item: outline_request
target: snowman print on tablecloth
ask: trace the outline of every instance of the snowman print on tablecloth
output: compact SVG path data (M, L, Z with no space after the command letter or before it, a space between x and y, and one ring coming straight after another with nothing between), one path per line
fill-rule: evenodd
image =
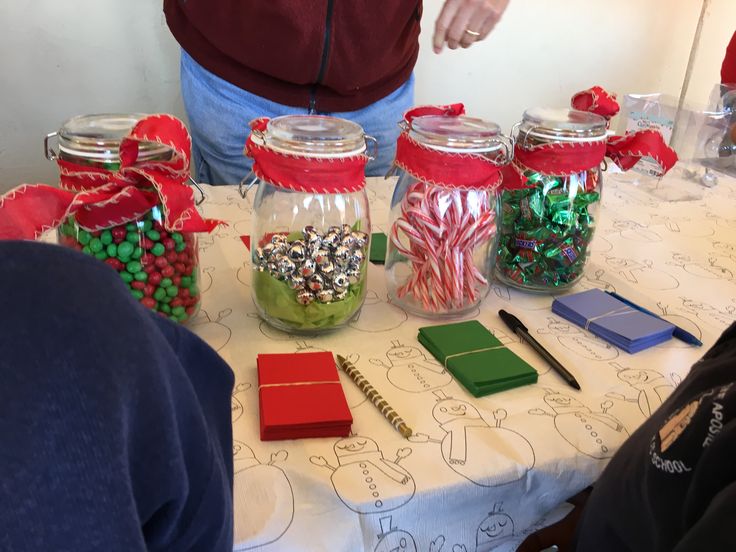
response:
M613 392L607 393L605 397L636 403L644 417L648 418L674 390L674 386L659 372L651 370L626 368L618 363L612 361L610 365L617 370L617 377L636 391L634 398L628 398L624 395Z
M251 388L251 383L240 383L235 386L231 398L231 415L232 423L236 422L242 415L244 411L244 407L240 396Z
M492 511L488 515L479 525L476 534L476 552L485 552L492 549L498 543L514 535L514 523L512 518L506 513L502 512L502 503L495 503Z
M506 410L500 409L493 411L495 422L492 426L484 420L477 409L470 403L449 397L442 391L435 391L437 402L433 408L432 415L445 433L441 439L432 439L428 434L416 433L408 439L413 442L428 442L440 444L443 459L450 468L476 485L488 487L504 485L522 479L535 464L534 449L526 438L516 431L500 426L507 415Z
M626 429L620 421L606 412L614 405L612 401L605 401L601 406L601 412L594 412L577 399L551 389L546 389L545 402L553 410L551 414L543 409L533 409L528 412L534 415L545 415L553 417L556 430L567 442L583 454L598 459L612 458L614 451L629 435Z
M392 385L406 392L418 393L436 390L452 382L452 377L436 360L428 358L419 347L404 345L398 340L394 340L386 353L388 363L376 358L372 358L368 361L374 365L384 367L387 371L387 378Z
M404 310L379 296L374 290L368 290L364 303L360 311L348 324L352 328L362 332L377 333L395 330L408 320L408 315Z
M373 552L417 552L418 550L414 537L409 533L393 526L392 521L392 516L380 517L380 525L381 531L378 537L379 540ZM429 552L441 552L446 538L442 535L440 535L430 542Z
M736 308L733 304L718 308L708 303L697 301L683 297L681 297L683 308L690 312L694 313L698 318L710 324L714 324L718 327L726 327L736 321ZM732 297L732 301L736 301Z
M234 551L243 551L266 545L279 539L290 528L294 515L294 496L291 483L282 469L273 464L287 460L288 454L284 449L271 455L267 464L260 463L251 448L236 439L233 443L234 463Z
M679 314L671 313L668 305L662 302L657 302L657 306L660 312L659 316L663 319L690 333L701 341L703 336L701 328L692 319ZM673 338L665 343L664 347L679 348L689 348L693 346L679 339Z
M556 336L559 343L567 349L576 354L587 359L599 361L612 360L619 356L619 352L615 347L599 338L585 333L582 329L552 317L547 317L548 327L536 330L538 334L551 334Z
M670 232L679 236L683 236L697 238L709 237L714 235L715 231L711 225L703 222L701 218L696 220L688 217L672 217L655 213L650 215L651 219L653 225L662 225Z
M583 276L578 285L584 290L595 289L599 289L603 291L608 291L615 292L616 290L615 286L611 283L603 278L605 274L605 270L601 269L596 269L592 275L586 271Z
M730 270L724 267L715 265L709 261L709 264L694 262L689 256L675 252L672 252L672 261L667 262L668 265L676 266L681 268L687 273L698 278L707 279L720 279L733 281L735 275Z
M191 320L189 327L192 331L205 341L214 349L219 352L228 344L232 335L232 329L221 321L226 318L232 313L232 309L227 308L220 311L214 321L205 309L200 309L199 313Z
M680 285L678 280L666 272L654 268L651 260L646 259L640 262L632 259L623 258L612 256L606 256L605 260L608 266L628 282L646 289L661 291L675 289Z
M396 458L392 461L385 459L376 442L372 439L358 435L354 435L335 442L334 449L338 464L334 467L322 456L311 456L310 463L328 469L332 472L331 481L338 497L351 510L360 514L373 514L391 511L402 506L411 500L416 490L416 484L411 474L399 465L400 461L411 454L411 448L402 448L397 451Z
M661 242L662 238L658 233L639 223L632 220L622 219L617 219L612 222L612 228L611 232L618 233L623 238L627 240L643 243L654 243Z

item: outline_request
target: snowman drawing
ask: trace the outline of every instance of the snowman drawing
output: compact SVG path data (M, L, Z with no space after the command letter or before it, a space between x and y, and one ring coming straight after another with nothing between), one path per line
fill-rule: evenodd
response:
M689 256L674 252L672 255L673 260L666 263L669 265L680 267L686 272L699 278L710 279L718 279L733 280L734 275L729 269L715 265L715 259L709 259L709 265L693 262Z
M294 497L291 483L282 469L273 464L284 461L289 457L285 449L271 455L267 464L260 463L251 448L236 439L233 443L234 465L234 497L257 497L257 505L247 500L235 501L234 530L234 551L248 550L269 544L279 539L290 528L294 515Z
M251 388L251 383L241 383L236 385L233 391L231 398L231 418L233 423L239 419L242 415L244 411L244 407L239 395L243 394L243 393Z
M508 413L501 408L492 412L496 423L492 425L488 424L473 405L467 402L449 397L442 391L434 391L438 401L433 408L432 415L445 433L441 439L431 439L428 434L416 433L408 439L413 442L430 442L440 444L442 456L447 465L457 473L477 485L487 487L498 486L517 481L525 476L535 463L535 453L529 441L516 431L500 426Z
M404 391L417 393L435 390L452 382L452 377L435 359L428 359L421 349L412 346L402 345L399 340L394 340L386 353L388 364L377 358L372 358L368 361L374 365L384 367L387 371L387 378L392 385Z
M555 427L560 435L571 445L579 451L584 454L597 459L611 458L616 447L627 438L629 434L621 422L607 412L613 405L612 401L605 401L601 406L601 412L594 412L577 399L551 389L545 389L546 394L544 398L545 403L553 410L552 415L543 409L533 409L528 412L534 415L545 415L553 417Z
M374 552L417 552L417 547L414 537L408 532L392 527L392 516L380 517L380 524L381 532L378 536L379 540Z
M338 497L351 510L360 514L373 514L391 511L402 506L411 500L416 490L416 484L411 474L399 465L400 461L411 454L412 448L402 448L397 451L396 457L392 462L385 459L376 442L372 439L358 435L354 435L335 442L334 451L338 463L337 467L331 466L323 456L310 456L310 463L328 469L332 472L331 481Z
M611 366L617 370L617 377L623 382L629 385L637 392L635 398L628 398L624 395L617 393L607 393L605 397L637 403L642 414L647 418L655 411L674 390L674 386L665 379L663 375L658 372L650 370L627 368L615 362L610 362Z
M251 279L252 267L251 269L250 264L246 259L241 265L238 269L236 273L236 277L239 283L248 288L251 286Z
M213 282L213 274L216 268L212 266L202 267L201 272L200 293L204 294L211 289Z
M713 323L717 326L728 326L736 320L736 309L732 304L722 308L717 308L707 303L697 301L683 297L681 297L682 302L685 309L693 313L702 320L709 323Z
M560 344L572 352L587 359L599 361L612 360L619 356L619 352L615 347L599 338L585 334L583 330L552 317L548 317L548 327L536 330L540 334L551 334L556 336Z
M599 289L605 291L610 291L615 292L616 290L613 284L603 279L606 270L601 269L597 269L592 277L589 273L583 273L583 278L579 281L579 286L584 289Z
M670 217L666 215L660 215L656 213L650 215L652 224L657 225L664 225L666 229L670 232L690 237L706 237L714 235L715 231L709 224L704 224L702 220L694 220L688 217Z
M622 258L611 256L606 256L606 263L623 278L629 282L640 286L644 288L655 290L669 290L679 287L679 281L669 274L661 270L653 268L653 264L651 260L644 260L641 262L630 259Z
M514 535L514 523L512 518L507 514L502 511L502 503L496 503L487 517L482 520L478 527L476 534L476 552L485 552L494 547L494 543L498 542Z
M216 319L214 321L204 309L200 309L199 313L190 321L190 329L218 352L224 348L229 342L231 338L232 332L231 328L220 321L232 314L232 309L226 308L219 312Z
M622 238L632 241L646 243L652 243L661 242L662 240L661 236L657 233L649 229L645 226L632 220L621 219L617 219L612 221L613 232L618 232Z
M404 310L388 301L384 301L374 290L368 290L365 300L361 309L357 315L347 324L352 328L361 332L376 333L384 332L396 329L408 320L408 315Z

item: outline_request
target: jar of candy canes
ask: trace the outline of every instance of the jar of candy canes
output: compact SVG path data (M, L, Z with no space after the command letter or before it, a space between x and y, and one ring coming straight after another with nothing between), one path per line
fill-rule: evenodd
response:
M532 291L544 291L569 288L581 278L595 228L600 203L602 182L601 164L605 153L607 122L603 116L572 109L557 109L535 108L525 112L516 135L516 149L513 163L516 178L505 177L501 192L501 206L496 274L501 281L512 286Z
M246 145L246 152L253 160L253 170L258 186L253 205L253 225L251 258L253 271L252 296L260 316L275 328L298 333L317 333L343 326L359 313L367 291L367 256L370 232L369 206L365 189L366 137L358 124L335 117L303 115L291 115L271 119L258 119L251 123L252 131Z
M48 159L57 161L60 171L60 190L38 189L46 197L56 194L55 201L64 203L63 216L57 231L60 244L79 250L104 262L118 273L135 298L147 307L178 322L185 322L197 312L200 300L197 239L194 231L210 231L217 223L201 219L196 209L192 190L187 185L189 173L190 138L183 124L173 117L165 115L148 116L137 114L80 115L67 121L58 132L50 133L44 142ZM36 216L53 219L53 213L41 210ZM50 140L56 136L59 151L54 150Z
M496 189L501 180L500 168L509 161L511 150L509 140L504 137L496 124L464 116L462 104L452 106L415 108L406 114L402 132L398 140L395 165L401 172L391 201L390 232L385 269L389 296L393 302L412 313L428 317L453 317L472 311L487 294L495 257L497 197Z

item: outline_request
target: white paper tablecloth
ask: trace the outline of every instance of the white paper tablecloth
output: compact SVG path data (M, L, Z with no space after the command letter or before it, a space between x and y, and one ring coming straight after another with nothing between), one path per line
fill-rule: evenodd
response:
M240 198L234 187L206 187L205 214L227 220L230 225L200 239L203 304L191 328L222 354L237 375L232 404L234 442L236 550L294 551L298 550L462 552L493 549L513 550L527 533L545 524L544 516L595 479L622 442L655 409L736 315L736 181L724 178L714 189L699 189L694 200L668 204L613 176L606 178L602 213L584 280L577 290L595 287L614 290L662 314L667 319L701 337L705 345L699 349L675 340L631 356L550 313L551 297L525 294L497 284L474 316L540 372L539 384L476 399L464 390L416 341L418 327L433 322L413 317L387 302L382 266L370 265L368 297L358 320L339 332L319 337L292 336L272 328L258 319L250 294L250 257L239 236L250 233L250 202ZM256 353L305 352L324 349L347 356L418 434L409 441L402 438L342 372L341 379L354 418L353 437L264 443L259 440ZM517 314L540 341L576 375L584 391L575 393L530 348L511 335L496 315L500 307ZM393 181L369 180L373 231L385 231ZM452 461L448 458L453 432L446 422L459 411L475 421L463 443L456 431ZM547 522L565 512L559 509Z

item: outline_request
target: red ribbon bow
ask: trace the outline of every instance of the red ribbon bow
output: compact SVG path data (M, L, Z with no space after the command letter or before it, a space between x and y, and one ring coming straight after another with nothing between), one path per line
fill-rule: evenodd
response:
M596 167L607 157L623 170L631 169L642 157L649 156L657 162L663 174L669 171L678 159L675 151L666 145L660 133L654 130L645 130L618 136L611 136L606 141L552 143L529 147L525 147L521 144L516 144L513 165L504 171L504 188L511 189L524 188L527 184L522 172L530 169L541 174L566 176ZM620 109L614 95L610 94L600 87L595 86L572 96L571 104L574 109L595 113L604 117L608 122Z
M142 118L120 143L120 170L113 172L59 160L60 176L60 188L39 184L23 184L0 197L0 239L36 239L48 230L56 227L73 214L77 223L86 230L95 231L137 220L152 208L161 204L164 216L164 226L168 231L209 232L223 222L216 220L202 218L195 207L193 188L185 184L189 177L191 139L183 123L172 115L159 114ZM171 149L171 159L137 161L140 142L156 143Z
M269 118L259 118L250 122L251 132L245 144L245 154L253 159L253 172L261 180L281 188L310 193L348 193L362 190L365 186L365 167L369 157L362 153L343 157L322 158L283 153L266 146L261 137L266 133Z
M448 188L473 189L487 189L497 187L501 181L501 167L482 154L468 153L456 153L440 151L420 143L412 138L409 134L410 125L414 118L427 115L439 115L453 117L465 114L464 104L460 103L441 106L421 106L413 108L405 113L404 119L407 124L397 140L396 156L394 164L413 176L417 180Z

